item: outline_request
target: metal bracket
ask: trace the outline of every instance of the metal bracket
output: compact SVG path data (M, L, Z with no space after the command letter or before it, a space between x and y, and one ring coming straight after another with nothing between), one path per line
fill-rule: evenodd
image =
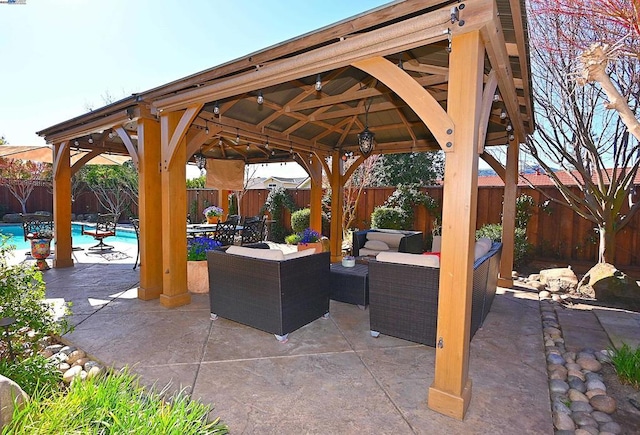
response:
M437 346L440 350L441 349L444 347L444 341L442 337L439 337L437 344Z

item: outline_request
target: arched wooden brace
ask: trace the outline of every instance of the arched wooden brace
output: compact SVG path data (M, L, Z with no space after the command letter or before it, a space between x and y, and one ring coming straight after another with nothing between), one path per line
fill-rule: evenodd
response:
M73 267L72 250L71 223L71 177L70 154L70 148L68 140L54 145L53 150L53 205L54 235L56 243L55 250L56 254L53 263L54 268Z
M352 63L354 67L361 69L382 82L387 86L412 108L433 134L442 149L446 152L453 150L454 145L454 122L432 95L419 84L408 74L396 65L382 57L374 57Z
M187 213L186 194L186 131L202 108L202 104L197 104L182 111L163 113L160 118L161 161L162 169L161 175L162 195L162 220L163 284L159 302L166 307L176 307L190 303L191 298L187 288L186 265L186 217Z
M130 136L126 130L121 126L119 126L114 129L117 133L120 138L123 142L133 162L135 168L139 170L139 158L138 151L135 146L134 146Z

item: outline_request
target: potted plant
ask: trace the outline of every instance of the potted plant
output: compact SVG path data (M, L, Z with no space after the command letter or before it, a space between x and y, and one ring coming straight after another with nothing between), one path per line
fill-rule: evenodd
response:
M53 232L48 229L41 229L40 231L29 234L28 238L30 239L31 247L31 256L36 259L36 265L40 271L50 269L46 261L50 254L50 244L53 237Z
M187 241L187 290L193 293L208 293L209 289L209 284L208 271L206 259L206 252L221 246L221 243L212 239L205 237L196 237Z
M299 233L294 234L287 236L285 240L288 244L297 245L298 251L306 249L315 249L316 253L323 252L323 245L321 241L321 235L316 231L310 228L306 228L305 230Z
M207 219L207 222L211 224L216 223L219 217L223 216L223 209L214 205L207 207L203 212L203 213Z

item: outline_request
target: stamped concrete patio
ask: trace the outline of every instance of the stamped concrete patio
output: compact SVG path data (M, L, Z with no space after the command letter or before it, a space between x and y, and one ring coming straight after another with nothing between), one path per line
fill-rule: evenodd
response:
M298 433L471 434L553 433L538 301L534 293L500 289L487 320L471 342L470 376L473 382L473 396L465 421L458 421L431 411L427 406L427 392L433 378L434 348L383 335L376 339L369 335L368 312L355 306L331 301L330 319L319 319L292 333L287 344L278 343L272 335L223 319L209 320L208 295L194 294L191 305L167 310L156 301L137 300L138 271L132 270L136 247L118 246L112 254L98 255L79 251L74 253L75 268L49 270L44 273L48 297L73 302L71 321L76 328L64 338L106 364L117 367L130 366L146 384L185 390L195 398L215 406L211 416L218 416L229 425L232 433Z
M473 382L473 397L464 421L458 421L431 411L427 406L427 390L432 381L435 351L429 347L383 335L376 339L369 335L368 312L352 305L331 301L330 319L319 319L293 333L286 344L278 343L272 335L225 319L209 320L208 295L193 294L190 306L167 310L156 301L137 300L138 271L134 271L135 246L118 244L113 252L102 254L74 251L74 268L44 271L48 298L73 303L71 321L76 329L63 338L104 363L118 368L130 365L146 384L185 390L195 398L214 406L212 417L218 416L229 425L232 433L317 433L470 434L553 433L541 329L539 305L536 293L499 289L489 316L471 343L470 376Z

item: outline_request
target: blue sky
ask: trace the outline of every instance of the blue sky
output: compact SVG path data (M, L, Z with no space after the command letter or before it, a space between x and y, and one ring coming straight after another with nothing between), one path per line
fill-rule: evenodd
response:
M365 0L326 0L319 2L305 2L298 0L189 0L27 0L26 5L0 5L0 50L2 65L0 73L0 133L13 145L37 145L45 143L35 132L84 113L91 107L95 108L104 105L103 97L107 94L119 99L132 93L146 90L234 59L328 25L384 4L389 1Z

